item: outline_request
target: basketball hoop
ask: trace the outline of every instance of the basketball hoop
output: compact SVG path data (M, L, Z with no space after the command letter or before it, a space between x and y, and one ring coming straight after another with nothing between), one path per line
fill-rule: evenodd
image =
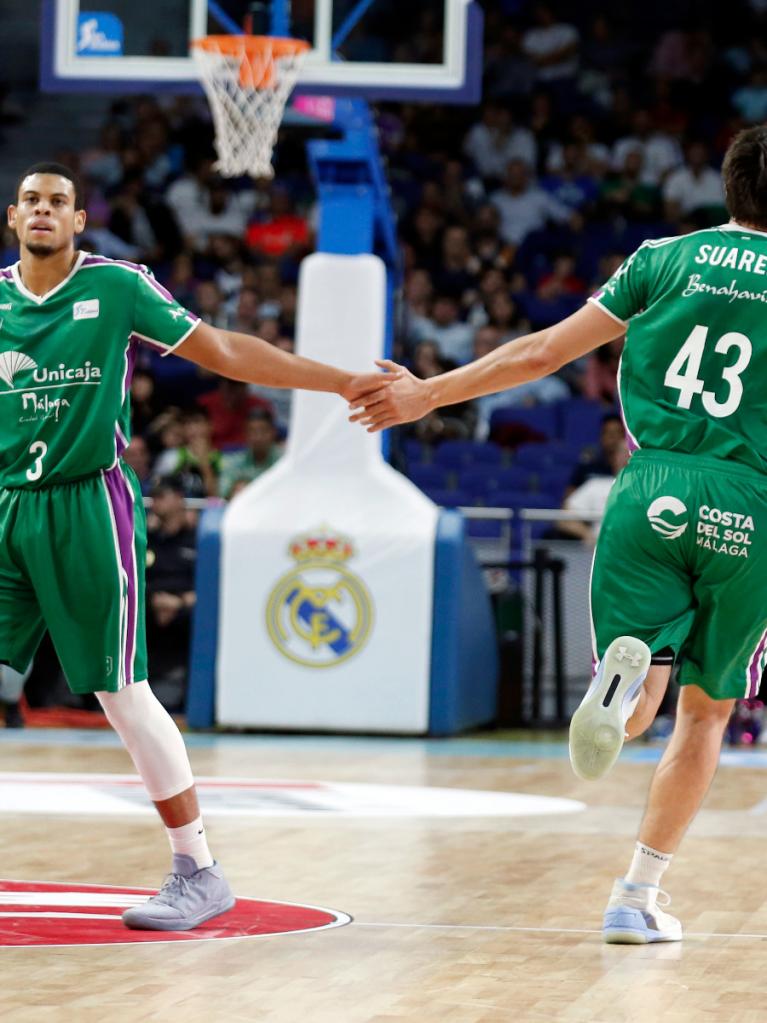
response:
M298 77L303 60L310 47L307 42L291 38L245 35L211 35L192 41L192 54L212 110L218 159L217 170L226 177L248 174L254 177L273 177L271 157L285 105Z

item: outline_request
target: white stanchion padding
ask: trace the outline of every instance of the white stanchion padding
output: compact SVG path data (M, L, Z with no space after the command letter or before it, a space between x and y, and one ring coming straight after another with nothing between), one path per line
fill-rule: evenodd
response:
M422 734L427 730L437 507L382 459L380 437L349 423L347 404L336 395L302 392L295 394L287 450L281 461L237 496L225 513L222 538L221 589L216 699L217 720L224 725ZM297 348L300 354L360 372L370 370L384 348L386 285L384 263L377 257L316 254L303 261L299 285Z

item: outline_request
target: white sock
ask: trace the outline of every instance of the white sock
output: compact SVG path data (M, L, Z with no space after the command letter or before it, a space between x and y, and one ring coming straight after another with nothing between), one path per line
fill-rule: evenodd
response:
M667 854L654 849L637 841L630 867L624 878L628 883L659 886L663 874L670 864L673 854Z
M191 856L199 869L211 866L214 861L209 850L202 818L200 815L196 820L177 828L166 828L171 848L173 853Z

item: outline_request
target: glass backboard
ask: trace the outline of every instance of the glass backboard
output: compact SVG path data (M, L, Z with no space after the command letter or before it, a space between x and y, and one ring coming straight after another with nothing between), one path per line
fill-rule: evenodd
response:
M248 30L258 34L290 34L307 40L311 45L297 91L304 94L363 96L369 99L415 99L466 103L478 100L481 81L482 14L475 0L312 0L266 0L260 3L247 0L152 0L144 4L133 0L43 0L41 88L48 91L187 91L198 88L194 65L189 56L190 40L211 33Z

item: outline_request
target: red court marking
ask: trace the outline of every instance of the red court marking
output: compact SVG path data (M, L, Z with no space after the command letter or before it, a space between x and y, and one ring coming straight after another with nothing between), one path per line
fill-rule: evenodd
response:
M0 880L0 947L39 947L97 945L225 939L269 936L332 928L348 924L352 919L345 913L312 906L239 898L230 911L192 931L184 932L137 931L126 928L119 919L124 909L154 894L154 890L96 885Z

